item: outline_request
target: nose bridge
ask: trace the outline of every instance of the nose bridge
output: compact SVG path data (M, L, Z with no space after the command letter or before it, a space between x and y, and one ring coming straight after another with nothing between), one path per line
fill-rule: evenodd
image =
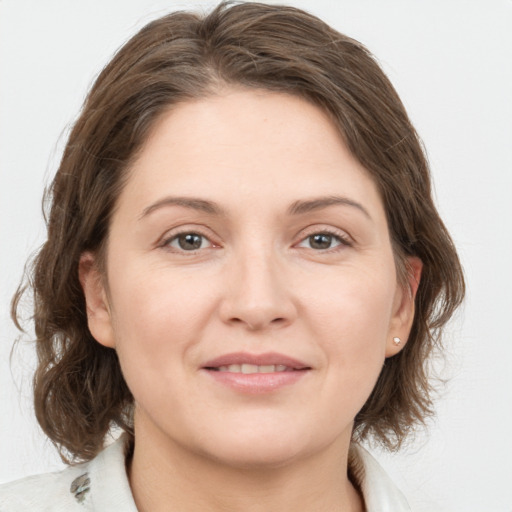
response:
M241 323L252 330L261 329L271 325L284 325L293 320L295 313L290 287L287 281L287 272L283 272L283 265L276 250L271 245L252 244L235 253L229 269L229 281L228 291L223 304L223 316L225 320L234 323Z

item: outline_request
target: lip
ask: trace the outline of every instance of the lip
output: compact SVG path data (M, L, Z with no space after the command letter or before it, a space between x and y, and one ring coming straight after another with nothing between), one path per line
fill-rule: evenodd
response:
M240 352L223 355L208 361L199 369L215 382L238 393L256 395L275 392L283 388L291 386L301 380L310 373L311 367L299 360L279 353L270 353L254 354ZM258 366L273 365L282 365L288 368L284 371L269 373L252 373L248 374L217 371L220 366L241 365L245 363Z
M311 369L310 366L303 362L294 358L281 354L272 352L259 354L254 354L243 352L236 352L223 355L208 361L202 365L202 368L207 370L217 368L223 366L227 366L235 364L249 364L261 366L266 365L282 365L295 370L300 370Z

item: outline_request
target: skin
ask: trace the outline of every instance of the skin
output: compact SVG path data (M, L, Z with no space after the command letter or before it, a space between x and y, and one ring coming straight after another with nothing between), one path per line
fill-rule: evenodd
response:
M90 330L99 343L117 350L125 378L135 398L135 451L128 475L139 511L179 510L183 511L364 510L362 500L346 476L347 459L354 417L370 395L386 357L394 356L406 343L414 313L414 298L422 263L411 257L412 276L405 289L398 283L384 207L373 180L348 150L332 122L320 109L296 97L264 91L227 89L214 96L174 106L159 119L132 168L113 215L107 249L106 276L99 274L93 254L83 254L79 273L86 297ZM218 382L202 369L205 362L223 354L240 351L252 354L278 352L305 362L310 369L298 381L270 392L246 393ZM316 207L290 213L291 204L336 196L342 203L316 202ZM199 247L193 251L180 247L179 233L196 233ZM212 213L197 203L184 205L183 198L212 202L222 212ZM313 235L327 233L319 246ZM403 339L400 347L392 343L395 335Z

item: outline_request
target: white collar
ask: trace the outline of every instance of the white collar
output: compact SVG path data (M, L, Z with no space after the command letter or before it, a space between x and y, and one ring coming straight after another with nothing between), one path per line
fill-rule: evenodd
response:
M365 449L359 445L353 444L350 449L350 463L351 471L364 497L366 512L411 512L411 509L402 493L395 485L385 471L371 454ZM127 512L136 512L125 470L125 455L128 445L128 440L120 439L101 453L90 465L94 464L94 471L91 466L91 473L102 474L108 474L107 468L115 468L116 473L115 480L120 483L119 490L125 497L129 496L130 500L124 499L124 505L123 509ZM115 510L115 503L119 503L120 494L113 500L111 489L106 490L99 481L100 503L111 510ZM129 508L128 501L130 501L132 508ZM104 482L103 478L99 479Z
M392 481L385 471L371 454L361 446L353 443L350 448L349 457L349 466L352 474L364 497L366 512L411 512L411 509L405 497Z
M126 456L131 446L128 435L122 435L119 439L107 447L89 462L69 467L62 471L29 477L0 486L0 510L12 512L25 512L29 510L44 510L54 512L137 512L126 472ZM349 454L349 464L351 476L363 494L367 512L410 512L411 510L401 492L396 488L377 461L364 449L357 445L352 445Z

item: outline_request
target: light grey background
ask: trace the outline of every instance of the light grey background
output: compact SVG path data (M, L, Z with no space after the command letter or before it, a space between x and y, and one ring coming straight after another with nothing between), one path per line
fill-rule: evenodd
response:
M438 363L449 380L438 403L436 420L398 455L375 453L420 512L430 512L436 508L449 512L512 512L512 439L509 432L512 421L512 269L512 2L508 0L431 0L424 2L417 0L297 0L291 3L317 14L339 30L363 42L373 51L394 83L426 145L433 170L438 206L459 248L467 276L468 296L465 307L448 332L446 363ZM9 352L17 333L9 319L9 300L19 280L27 256L36 249L44 234L40 203L43 187L55 172L68 128L77 114L90 83L115 50L136 30L152 19L173 9L211 6L213 2L138 0L0 0L0 482L61 467L56 454L37 428L30 405L30 377L34 354L29 341L23 341L13 356L12 371L9 366Z

